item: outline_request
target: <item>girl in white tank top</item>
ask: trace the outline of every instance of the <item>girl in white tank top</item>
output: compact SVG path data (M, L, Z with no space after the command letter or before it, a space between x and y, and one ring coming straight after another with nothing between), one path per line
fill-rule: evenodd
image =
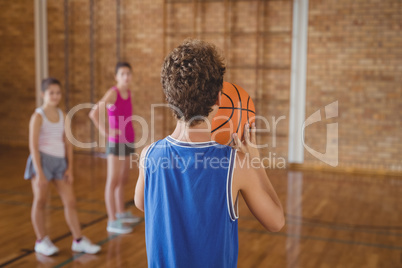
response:
M42 107L36 109L30 120L29 129L29 143L30 155L28 159L24 177L31 180L34 198L32 208L31 219L37 239L35 246L35 251L48 256L56 254L59 250L51 241L47 235L45 216L45 210L48 192L49 184L53 182L60 195L64 206L66 220L73 237L72 251L94 254L100 251L100 246L92 243L86 237L82 236L80 225L75 206L75 197L73 193L73 156L72 145L66 138L64 130L64 113L57 107L61 99L61 89L60 82L53 78L47 78L42 81L42 93L43 103Z
M63 112L59 109L57 109L58 114L59 118L58 122L52 122L48 120L42 107L39 107L34 111L42 116L42 124L40 128L39 141L39 151L43 153L51 155L56 157L60 157L64 158L65 156L64 130L64 117Z

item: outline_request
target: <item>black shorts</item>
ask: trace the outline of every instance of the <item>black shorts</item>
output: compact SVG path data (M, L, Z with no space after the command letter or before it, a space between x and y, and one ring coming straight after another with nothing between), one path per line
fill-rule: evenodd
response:
M106 150L106 153L107 155L112 154L116 156L127 156L135 152L134 143L120 143L108 142Z

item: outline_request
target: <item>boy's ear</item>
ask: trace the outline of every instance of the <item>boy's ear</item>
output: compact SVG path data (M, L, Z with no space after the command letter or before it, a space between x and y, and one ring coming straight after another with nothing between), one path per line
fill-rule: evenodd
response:
M222 93L221 90L218 94L218 96L217 100L215 104L219 106L221 105L221 99Z

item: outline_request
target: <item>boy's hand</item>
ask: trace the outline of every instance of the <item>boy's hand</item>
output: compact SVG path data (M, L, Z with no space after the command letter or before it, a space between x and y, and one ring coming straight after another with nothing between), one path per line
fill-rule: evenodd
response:
M72 184L74 180L73 173L74 172L70 169L66 169L65 173L64 174L64 179L70 184Z
M234 144L233 148L236 149L245 154L249 154L250 159L256 158L254 157L260 158L260 156L256 143L256 130L255 123L252 123L252 125L251 130L248 123L246 123L244 127L244 142L242 142L236 133L233 134Z

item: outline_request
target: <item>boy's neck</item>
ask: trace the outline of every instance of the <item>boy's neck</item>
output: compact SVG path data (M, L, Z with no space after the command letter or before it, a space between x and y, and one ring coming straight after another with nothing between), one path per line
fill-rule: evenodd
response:
M219 108L219 105L214 105L211 112L205 120L198 124L194 126L190 127L189 124L182 120L177 120L176 128L170 136L180 141L191 142L204 142L212 140L211 129L211 123Z
M210 141L211 139L211 130L206 122L203 122L192 127L191 127L183 121L179 120L178 119L175 129L171 135L174 138L181 141L190 142L201 142Z

